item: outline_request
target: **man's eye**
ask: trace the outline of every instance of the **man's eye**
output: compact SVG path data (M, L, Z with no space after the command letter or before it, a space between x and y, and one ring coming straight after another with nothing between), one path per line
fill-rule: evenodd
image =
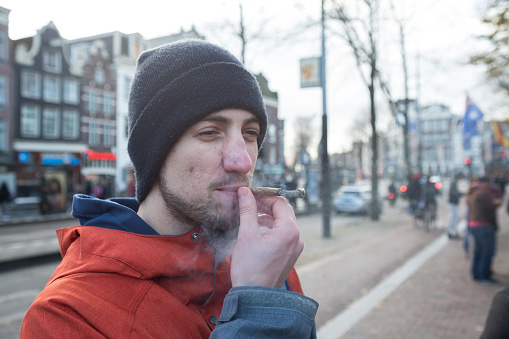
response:
M217 134L217 132L213 130L205 130L207 131L203 131L198 134L201 136L213 136Z
M244 131L244 137L246 140L253 141L253 142L256 141L259 135L259 131L255 130L248 130Z
M248 130L244 132L246 134L250 136L258 137L260 133L258 132L260 131L254 130Z

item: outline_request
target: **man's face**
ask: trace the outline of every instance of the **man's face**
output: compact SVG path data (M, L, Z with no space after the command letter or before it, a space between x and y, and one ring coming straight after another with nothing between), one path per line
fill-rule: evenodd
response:
M225 109L209 115L188 129L178 141L169 153L161 170L159 180L159 187L168 212L172 217L185 224L200 226L205 230L213 234L237 228L239 223L239 216L237 190L241 186L250 186L258 152L257 138L260 132L260 127L258 121L254 115L248 111L237 109Z

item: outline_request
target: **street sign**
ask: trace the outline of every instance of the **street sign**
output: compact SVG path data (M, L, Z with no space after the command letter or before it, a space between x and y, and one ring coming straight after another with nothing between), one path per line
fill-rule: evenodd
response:
M312 87L321 87L321 57L315 57L302 59L300 61L301 86L301 88Z

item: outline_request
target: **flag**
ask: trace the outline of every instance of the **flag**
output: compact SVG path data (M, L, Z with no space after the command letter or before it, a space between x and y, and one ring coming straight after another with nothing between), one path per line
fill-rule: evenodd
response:
M495 121L492 121L491 123L494 139L496 143L500 146L502 146L505 148L509 148L509 139L505 134L501 127L500 123Z
M484 116L483 112L472 102L467 95L466 104L465 115L463 121L463 146L464 150L469 150L471 145L471 137L479 134L477 125L479 121L481 121Z

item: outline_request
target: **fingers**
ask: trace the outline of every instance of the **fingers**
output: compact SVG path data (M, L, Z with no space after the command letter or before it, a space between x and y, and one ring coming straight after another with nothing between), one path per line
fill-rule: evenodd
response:
M295 215L292 207L284 197L276 196L269 196L257 194L255 196L257 203L258 209L258 213L264 213L268 215L272 216L277 219L291 217L289 218L295 219Z
M233 249L230 269L232 286L262 286L274 288L280 287L291 270L303 249L303 244L292 207L281 197L255 196L245 186L238 189L240 219L240 223L237 241ZM261 225L270 228L265 232L260 232ZM261 215L258 213L266 213Z
M246 187L241 187L238 189L239 207L240 221L239 234L239 238L241 233L247 233L258 232L258 217L257 204L255 199L253 195L250 190ZM256 225L256 227L252 227L252 225ZM249 232L250 229L253 232Z
M271 229L273 227L275 219L272 216L265 214L258 216L258 222L260 226L263 226Z

